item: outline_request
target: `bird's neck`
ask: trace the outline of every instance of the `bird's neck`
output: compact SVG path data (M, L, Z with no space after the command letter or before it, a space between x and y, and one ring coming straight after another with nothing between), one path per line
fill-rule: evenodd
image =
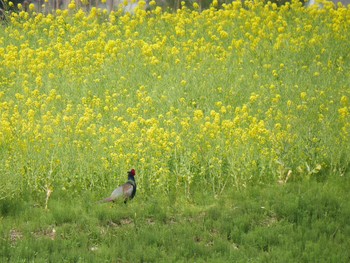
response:
M130 181L130 180L134 182L135 182L134 176L130 175L128 177L128 181Z
M133 176L129 175L128 178L128 179L127 183L131 184L134 188L135 190L136 188L136 184L135 180Z

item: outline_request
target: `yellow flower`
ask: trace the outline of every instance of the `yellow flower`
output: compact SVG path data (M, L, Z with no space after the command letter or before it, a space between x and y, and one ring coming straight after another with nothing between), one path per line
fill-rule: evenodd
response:
M35 10L35 6L32 2L30 5L29 3L29 9L30 11L34 11Z
M253 103L258 100L259 96L258 94L254 93L252 93L249 99L250 103Z
M72 9L71 10L76 8L76 5L74 0L72 0L68 5L68 9Z
M349 111L348 107L344 107L339 109L338 108L338 112L342 118L347 118L345 117L349 116Z
M349 104L349 100L347 96L343 95L340 100L340 101L343 106L347 106Z
M194 120L197 121L201 120L204 116L203 111L201 110L195 110L194 113Z
M300 93L300 97L302 100L306 100L307 94L306 92L302 92Z

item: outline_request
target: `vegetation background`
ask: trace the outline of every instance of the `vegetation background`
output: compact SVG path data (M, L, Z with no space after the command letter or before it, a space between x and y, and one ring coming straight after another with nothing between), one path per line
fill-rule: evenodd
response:
M36 12L32 5L24 12L21 5L2 22L0 36L0 256L3 261L133 262L138 261L294 261L307 262L314 261L347 262L350 230L348 224L350 209L348 202L350 109L349 8L324 1L323 7L305 8L299 1L280 6L270 2L236 2L220 5L216 0L205 10L201 11L197 3L187 7L184 2L176 12L164 11L151 0L149 10L144 9L144 1L134 14L93 8L88 13L78 8L75 2L71 2L68 9L46 14ZM126 171L135 167L138 190L135 200L126 205L97 205L96 201L109 195L112 190L126 180Z

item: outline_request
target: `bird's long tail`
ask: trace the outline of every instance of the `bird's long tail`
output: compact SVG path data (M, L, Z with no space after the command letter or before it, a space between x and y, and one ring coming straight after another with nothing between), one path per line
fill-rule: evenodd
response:
M101 203L112 202L116 200L124 195L124 192L123 187L125 186L121 186L117 188L111 193L111 195L109 197L101 200L98 202Z
M108 198L106 198L98 201L97 203L101 204L102 203L112 202L115 200L110 197Z

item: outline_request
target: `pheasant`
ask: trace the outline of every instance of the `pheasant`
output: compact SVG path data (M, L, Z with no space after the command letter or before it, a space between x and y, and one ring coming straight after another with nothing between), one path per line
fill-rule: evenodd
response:
M117 188L112 192L110 197L104 199L99 201L99 203L112 202L113 202L122 197L124 197L124 203L127 203L127 201L133 199L136 193L136 184L134 176L136 174L134 169L131 169L128 173L128 181L124 184Z

